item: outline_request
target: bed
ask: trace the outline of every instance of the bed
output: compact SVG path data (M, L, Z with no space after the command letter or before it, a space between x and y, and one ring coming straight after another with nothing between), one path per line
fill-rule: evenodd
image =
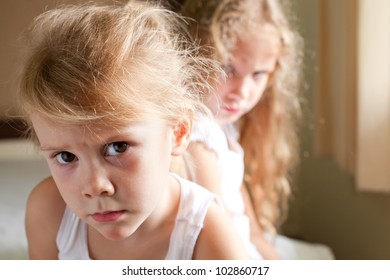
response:
M0 140L0 259L4 260L6 259L11 260L28 259L27 250L27 243L24 228L25 206L27 198L32 188L40 181L49 175L49 170L44 160L34 149L33 145L24 139L18 139L14 140ZM275 246L280 256L284 259L314 259L323 260L334 259L331 249L325 245L309 243L278 235L275 240Z

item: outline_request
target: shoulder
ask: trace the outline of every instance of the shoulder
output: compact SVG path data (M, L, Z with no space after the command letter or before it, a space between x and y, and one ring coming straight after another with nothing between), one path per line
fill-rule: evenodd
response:
M180 198L182 207L188 212L191 212L193 216L198 216L202 211L205 214L201 217L202 221L209 205L211 201L215 200L215 195L206 189L202 187L196 183L188 180L179 176L175 175L175 176L179 183L180 187L181 196Z
M190 142L193 143L200 142L202 143L211 150L218 152L221 145L226 142L226 137L223 131L216 121L213 118L202 115L197 115L194 123L192 131L190 137Z
M57 258L56 237L62 218L65 207L65 203L60 194L52 177L49 177L42 181L33 189L28 198L26 209L26 232L28 241L30 258L35 259L48 259Z
M204 225L197 242L194 254L194 259L214 259L237 260L250 259L244 247L244 245L232 220L225 209L213 201L210 205L204 221Z
M221 175L220 164L218 155L215 151L208 148L204 143L200 142L196 142L192 143L188 146L188 152L191 157L191 161L192 165L190 175L191 173L191 179L198 184L216 194L221 195Z
M65 203L62 198L52 177L48 177L39 183L37 185L31 192L28 198L27 205L27 210L28 210L27 214L42 215L46 214L41 210L47 210L49 215L53 216L52 214L58 211L63 211L65 207Z

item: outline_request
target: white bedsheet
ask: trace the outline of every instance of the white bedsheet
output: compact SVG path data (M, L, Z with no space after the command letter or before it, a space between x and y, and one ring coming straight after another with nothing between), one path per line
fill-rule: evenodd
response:
M275 239L274 245L278 254L282 259L287 260L330 260L334 259L334 255L331 249L327 246L322 244L316 243L311 243L295 239L280 235L277 235Z

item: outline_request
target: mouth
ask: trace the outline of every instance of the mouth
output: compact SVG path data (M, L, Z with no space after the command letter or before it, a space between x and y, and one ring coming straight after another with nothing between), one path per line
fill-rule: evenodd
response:
M97 212L91 215L94 220L98 222L113 222L119 219L125 212L125 210L122 210L118 211L113 211Z
M225 105L223 107L224 110L230 113L238 113L240 111L239 108L231 106Z

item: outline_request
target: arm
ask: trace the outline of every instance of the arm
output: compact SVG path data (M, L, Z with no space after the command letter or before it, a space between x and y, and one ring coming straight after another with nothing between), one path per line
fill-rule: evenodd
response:
M245 206L245 212L248 217L250 221L251 236L251 240L264 259L280 259L276 252L274 247L265 239L263 232L256 218L250 198L247 190L244 185L241 187Z
M224 209L213 202L210 206L204 221L204 225L196 244L193 257L194 259L205 260L246 260L250 259L246 251L233 222L228 214Z
M26 219L25 224L28 243L29 257L31 259L58 259L58 252L56 244L56 238L57 234L65 207L65 203L62 199L52 178L50 177L38 184L33 190L29 196L26 208Z

